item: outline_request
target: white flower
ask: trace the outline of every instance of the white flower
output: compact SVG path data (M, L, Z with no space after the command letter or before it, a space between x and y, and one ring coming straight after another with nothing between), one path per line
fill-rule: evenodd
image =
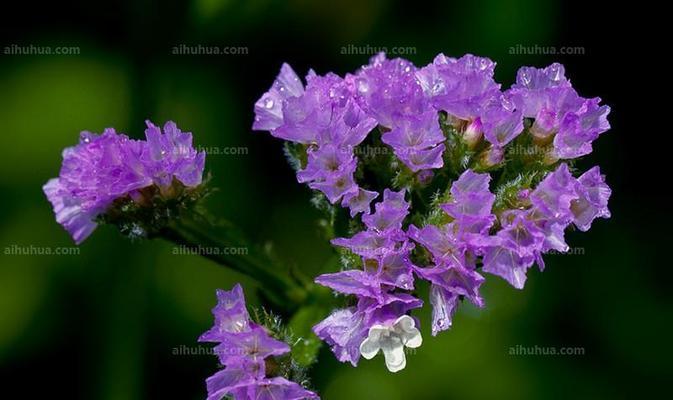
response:
M406 359L404 351L404 346L411 348L417 348L421 346L422 342L422 337L419 330L415 326L415 322L409 315L403 315L389 325L374 325L369 330L368 337L360 344L360 352L363 357L367 359L371 359L381 350L384 356L386 365L389 371L396 372L405 368L406 364Z

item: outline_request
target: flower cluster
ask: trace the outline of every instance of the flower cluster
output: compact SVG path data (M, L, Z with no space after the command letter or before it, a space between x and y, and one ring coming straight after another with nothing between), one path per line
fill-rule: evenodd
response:
M405 314L410 310L421 306L423 302L406 292L414 289L413 266L409 258L413 246L402 229L402 224L409 211L409 203L404 200L405 193L385 190L383 201L378 203L374 213L362 217L367 229L350 238L336 238L331 243L348 249L362 258L362 269L354 269L318 276L316 282L343 294L355 295L359 298L356 306L335 311L326 319L314 327L314 332L322 339L329 343L339 360L357 365L360 355L369 358L374 357L380 349L384 355L386 365L390 371L397 372L406 366L404 346L414 348L421 345L422 340L415 321Z
M324 193L330 202L351 208L351 219L361 212L361 223L353 219L350 226L363 228L350 237L331 240L346 253L344 266L356 258L355 267L319 276L315 282L356 298L356 305L337 310L313 328L315 333L330 345L338 360L356 365L360 357L371 358L381 350L390 371L398 371L405 366L404 346L417 347L422 343L417 321L408 313L423 303L413 295L415 277L429 282L433 335L450 328L456 308L464 298L478 307L485 306L479 290L486 272L502 277L519 290L524 286L527 270L535 263L543 270L543 255L550 251L567 252L564 231L571 226L586 232L595 218L609 218L607 203L611 192L597 166L574 178L573 159L590 154L593 141L610 127L606 117L611 109L596 98L581 98L572 87L560 63L543 68L522 67L513 85L504 91L494 79L495 62L469 54L457 59L439 55L430 64L420 68L403 59L388 59L381 53L356 72L342 78L331 73L321 77L310 71L305 89L294 72L285 64L272 88L256 103L254 129L270 131L273 136L301 144L307 153L298 171L298 180ZM379 140L394 153L385 165L365 171L367 160L357 160L354 146ZM383 189L383 198L372 211L370 203L379 196L375 188ZM381 188L381 180L392 177L388 185L399 191ZM526 151L518 152L518 146L526 146Z
M231 291L217 290L218 303L213 310L215 325L200 337L198 341L219 343L214 350L224 368L207 379L208 400L219 400L228 396L236 400L259 399L280 399L289 400L318 399L318 395L281 376L267 377L268 365L272 365L274 357L286 354L290 351L288 344L271 337L265 328L251 321L246 306L242 288L237 283Z
M611 128L606 118L610 111L610 106L600 105L600 98L585 99L579 96L565 76L565 71L562 65L556 63L541 69L529 67L523 67L518 72L516 82L506 93L525 117L534 119L534 123L530 131L535 139L542 142L553 141L553 150L551 155L557 159L573 159L588 154L592 151L592 143L602 133Z
M311 71L307 77L306 88L289 65L284 64L279 75L270 90L255 103L256 118L252 128L260 130L269 130L273 136L308 146L307 155L308 160L304 169L298 172L297 177L300 182L308 182L310 187L324 193L332 204L338 202L350 208L352 215L368 210L370 201L376 196L375 192L362 189L354 182L354 174L357 167L357 161L353 151L355 146L361 143L367 135L376 125L376 120L366 115L351 96L348 83L337 75L331 74L321 77Z
M595 218L610 218L610 213L607 206L611 191L598 167L594 167L576 179L571 175L567 165L562 162L556 170L550 173L531 191L525 189L520 192L517 208L500 211L498 219L500 229L491 237L483 255L483 270L506 279L515 288L522 289L525 283L527 270L536 262L540 270L544 269L543 254L550 251L567 252L569 248L564 239L564 232L571 224L583 231L587 231Z
M332 204L339 202L350 209L353 216L360 212L366 213L376 193L361 187L353 178L359 163L353 151L377 125L382 132L381 141L390 146L398 159L413 173L442 168L446 157L445 132L441 129L440 116L445 115L448 122L469 148L481 150L481 166L492 167L504 162L504 148L523 132L526 118L534 122L529 131L538 145L553 144L544 156L548 163L574 158L591 153L591 143L603 132L609 129L607 118L610 108L600 104L600 98L584 99L577 94L566 77L562 66L558 63L542 69L524 67L518 72L516 83L504 92L493 79L495 63L489 59L468 54L458 59L438 55L430 65L418 68L405 59L386 59L385 54L379 54L354 74L348 74L343 78L331 73L321 77L311 70L306 79L306 88L289 65L284 64L273 86L255 104L255 119L252 129L269 131L273 136L306 146L308 160L297 175L299 182L308 182L310 187L324 193Z
M80 136L80 144L63 150L63 161L59 176L48 181L42 189L53 206L57 221L68 231L77 244L86 239L97 226L96 218L105 213L114 201L128 196L139 204L146 200L144 190L154 187L162 196L169 197L174 195L177 183L185 187L195 187L201 185L205 159L205 152L198 152L192 147L192 133L183 132L172 122L167 122L162 130L147 120L146 140L134 140L109 128L99 135L84 131Z

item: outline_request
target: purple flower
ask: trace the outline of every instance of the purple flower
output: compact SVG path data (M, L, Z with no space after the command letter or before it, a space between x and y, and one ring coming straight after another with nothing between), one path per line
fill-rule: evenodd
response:
M432 225L427 225L420 229L410 225L408 233L410 237L425 247L433 256L434 267L428 268L414 267L415 272L418 276L431 282L430 302L433 308L433 314L432 331L434 337L438 332L450 328L453 314L458 303L458 296L465 296L477 306L482 307L483 301L478 291L483 279L474 269L475 251L482 248L481 244L477 244L473 240L462 237L457 231L455 222L439 227Z
M409 210L410 204L404 199L405 195L405 191L396 192L386 189L384 192L384 196L383 200L375 205L376 212L368 215L363 215L362 220L368 229L378 232L388 232L401 229L403 220L407 215Z
M409 237L420 244L432 254L434 260L439 263L446 263L462 266L466 264L465 256L466 248L466 243L460 240L455 234L451 224L441 226L427 225L420 229L413 225L409 226L408 233Z
M368 329L365 323L365 314L354 307L334 311L331 315L313 327L314 333L329 345L338 360L342 362L349 362L356 367L360 356L360 345L367 335Z
M571 202L579 197L576 192L575 178L573 178L566 164L562 163L554 172L550 173L540 182L536 188L530 195L530 199L536 210L545 216L554 220L569 221L573 218L570 208Z
M367 230L357 233L351 239L339 238L332 240L333 245L346 247L362 258L363 268L320 275L314 281L339 293L358 296L358 306L336 311L314 327L314 333L330 345L338 360L356 365L361 355L371 359L382 349L389 371L396 372L403 368L406 362L403 353L403 346L418 347L422 340L414 322L410 325L406 319L408 311L421 305L421 301L402 291L414 289L413 271L415 267L409 259L414 245L408 241L401 224L408 213L409 203L404 199L405 191L395 192L385 189L383 201L376 204L376 212L362 216ZM394 337L396 345L387 340L379 341L384 333L389 337Z
M403 337L408 340L413 338L412 346L421 342L420 333L417 338L415 332L410 332L416 323L409 325L406 314L410 310L422 306L422 302L411 295L405 294L386 293L381 299L361 298L356 307L337 310L313 328L314 333L329 345L339 361L349 362L356 367L361 355L371 359L376 353L371 346L375 343L365 344L366 339L374 340L372 329L380 331L388 331L390 336ZM389 370L395 372L404 367L401 363L395 363L386 355L386 364ZM401 317L405 326L404 332L413 333L410 337L398 331ZM399 355L399 348L390 349ZM405 345L401 340L399 344Z
M468 54L458 59L452 58L439 54L431 64L419 70L416 75L426 95L432 99L432 103L438 110L442 110L455 117L464 120L473 120L479 116L483 105L486 101L499 92L500 85L493 80L493 75L495 67L495 63L489 59Z
M432 335L435 336L441 331L450 329L452 325L452 320L460 300L460 296L454 292L450 291L439 285L433 284L430 287L429 298L432 305Z
M468 169L453 183L450 190L451 198L447 203L441 205L441 208L450 216L457 220L463 231L474 233L486 233L496 219L492 213L492 209L495 199L495 195L490 192L489 185L491 178L489 174L483 173L476 173Z
M290 400L319 399L319 397L314 393L305 389L300 385L281 377L275 377L273 378L260 380L249 386L246 399L257 400L279 400L277 399Z
M304 88L299 78L291 67L286 63L284 63L278 76L274 82L270 90L263 95L255 104L255 119L253 125L253 129L258 130L267 130L272 131L283 124L283 101L290 98L301 96L304 92Z
M544 269L543 253L550 250L567 251L568 247L564 239L564 230L572 219L570 207L573 200L577 199L574 180L566 164L562 164L553 172L548 174L527 197L533 206L527 210L510 210L502 212L499 217L501 228L492 238L492 242L486 249L483 260L483 270L501 277L518 289L522 289L526 280L526 271L536 262L541 270Z
M536 261L532 255L525 256L521 256L515 251L503 246L494 245L485 252L483 260L483 271L502 277L514 287L518 289L523 289L526 279L526 271Z
M565 78L565 69L561 64L555 63L545 68L521 67L517 73L516 83L511 88L508 92L515 97L518 104L526 117L536 118L540 110L553 104L559 104L555 100L563 98L565 96L574 94L574 91L568 91L571 87L570 81Z
M405 241L400 249L392 250L381 256L378 260L377 278L381 284L397 287L406 290L414 290L413 266L414 266L410 260L410 253L413 248L413 244Z
M226 291L219 289L216 292L218 302L212 311L215 320L214 326L200 337L198 341L215 342L219 342L223 340L227 334L245 332L251 331L250 318L246 306L242 287L237 283L230 291Z
M592 142L602 133L610 129L610 127L607 117L610 111L610 107L605 105L599 106L600 98L594 98L585 101L581 108L575 113L570 113L566 114L553 141L556 157L563 159L569 159L576 158L591 153L592 149Z
M207 400L220 400L226 396L230 396L237 400L278 400L276 399L291 400L318 399L319 397L314 393L307 390L298 384L281 377L252 379L253 378L241 379L240 375L240 370L236 370L229 372L230 367L228 367L208 379L207 383L209 395Z
M307 87L304 93L297 97L290 97L283 100L282 105L283 116L281 125L270 131L273 136L286 140L299 143L308 144L316 143L318 139L319 133L329 128L333 122L333 104L325 101L324 91L329 89L322 84L312 85L310 89ZM324 81L325 84L330 85L335 82Z
M380 281L376 276L362 270L347 270L335 273L323 274L314 279L316 283L330 288L339 293L345 294L356 295L362 297L381 298L381 294Z
M300 183L318 181L324 180L344 169L344 166L355 163L351 147L344 148L338 147L332 144L327 144L317 148L308 150L308 160L306 168L297 172L297 178Z
M383 255L396 246L398 242L398 238L394 236L391 232L381 233L371 230L358 232L350 238L336 238L331 241L333 245L347 248L352 252L363 257L370 258L375 258ZM394 232L396 236L400 232Z
M232 364L227 366L210 377L206 379L206 384L208 395L207 400L219 400L228 395L238 399L248 399L248 390L249 386L265 377L265 363L258 361L251 361L243 359L238 364Z
M454 263L452 264L440 264L430 268L417 268L416 271L422 278L431 282L430 301L433 307L432 320L432 332L433 336L437 335L440 331L449 329L451 327L452 317L455 312L459 296L464 296L477 306L484 307L484 302L479 292L479 288L485 279L474 270L462 267L460 264Z
M349 99L343 107L333 109L332 123L324 130L319 132L317 139L318 145L326 145L331 144L340 147L353 147L361 143L371 131L375 128L377 124L376 120L366 115L359 107L354 100Z
M371 206L370 205L373 200L378 197L378 193L373 191L369 191L359 187L357 193L351 192L347 193L343 198L342 204L350 209L350 213L351 217L355 217L358 213L369 214L371 210Z
M569 248L564 239L564 231L570 223L574 223L579 229L585 231L589 229L592 221L598 217L609 218L610 214L606 206L611 192L597 166L585 173L578 179L573 178L566 164L561 164L556 170L548 174L528 196L532 206L526 210L511 210L502 212L499 219L502 227L492 238L492 243L488 246L483 258L483 270L502 277L516 288L523 288L526 278L526 271L536 262L542 271L544 267L543 253L552 250L564 252Z
M170 121L165 124L162 132L160 128L154 125L148 119L146 132L146 144L141 157L141 163L144 167L145 173L151 176L155 184L161 188L170 186L174 177L187 187L196 187L201 183L205 160L205 152L197 152L192 145L192 133L180 131L174 122Z
M349 207L353 216L358 213L367 211L368 204L374 196L372 192L359 188L354 179L358 161L353 152L353 147L361 143L378 122L362 110L353 96L352 82L345 80L332 72L320 77L311 70L307 76L306 88L288 65L284 64L278 77L273 86L256 102L255 111L256 115L253 129L270 131L273 136L286 140L308 145L308 165L297 174L298 182L307 182L311 188L323 192L332 204L339 202L345 207Z
M63 162L58 178L53 178L44 185L43 189L48 199L52 203L57 220L71 235L77 244L86 239L96 227L95 218L106 211L115 200L127 196L136 197L138 190L155 184L162 193L171 186L174 179L188 187L198 186L201 182L205 159L205 152L197 152L192 146L192 133L181 132L173 122L167 122L163 132L147 120L146 141L129 139L126 135L116 133L114 129L108 128L100 135L84 132L80 134L80 144L63 150Z
M415 76L416 68L410 61L399 58L393 59L386 59L385 54L381 53L371 58L369 65L363 67L356 75L347 77L352 83L358 103L368 114L377 120L380 125L390 128L394 127L398 119L420 114L427 110L427 100L418 81Z
M357 166L357 160L353 159L349 162L338 166L337 170L336 170L324 175L322 179L309 183L309 187L320 191L325 194L331 204L341 200L345 196L355 195L359 192L359 188L355 182L353 175Z
M104 211L105 207L99 205L95 208L84 207L81 200L71 194L65 185L61 183L60 178L52 178L43 186L43 190L48 199L52 204L57 222L62 225L71 236L77 245L83 242L95 229L98 225L94 221L97 215Z
M518 72L516 82L504 93L494 78L495 62L469 54L456 59L439 54L430 64L419 69L405 59L388 59L381 53L354 74L319 76L310 71L305 89L290 67L284 66L273 88L257 103L255 128L270 130L273 136L305 144L308 162L298 174L298 180L325 194L330 202L350 208L351 218L361 213L365 229L349 238L335 238L331 242L360 257L363 267L319 276L316 282L344 295L354 296L358 305L335 312L313 328L316 334L329 344L339 360L356 365L361 355L369 359L382 352L389 370L397 371L405 366L404 347L420 346L420 333L409 311L421 302L407 292L414 289L414 276L429 282L433 335L449 328L459 303L465 298L481 308L485 304L479 292L484 272L500 276L517 288L524 287L527 270L535 264L544 269L543 253L569 250L564 231L571 224L587 231L594 219L610 217L607 203L611 192L597 166L576 179L564 162L550 173L545 168L561 160L577 158L592 152L592 142L610 127L607 118L611 108L600 104L600 98L584 99L577 94L559 63L543 68L523 67ZM414 184L397 193L385 188L382 200L370 207L379 193L360 187L354 176L368 178L380 168L367 160L359 165L355 149L378 124L382 142L389 146L405 168L391 162L392 173L413 172L415 184L432 185L434 177L450 177L454 170L443 167L447 147L466 170L455 180L439 205L433 203L429 215L412 214L409 220L446 221L439 224L404 225L413 207L405 198L407 189L416 196ZM504 156L519 135L532 135L524 140L545 149L541 157ZM473 172L508 165L500 171L499 184L491 190L491 174ZM533 188L528 179L536 173L547 174ZM267 97L279 104L279 108L260 109ZM275 86L293 87L282 93ZM449 141L442 124L449 124ZM517 164L507 164L513 157Z
M266 359L288 353L291 349L287 344L271 337L266 329L250 321L241 285L237 284L229 291L217 290L218 303L213 310L216 325L200 337L199 341L218 342L215 351L225 368L207 379L208 400L219 400L227 396L237 400L278 399L318 399L317 395L298 384L281 377L266 377Z
M496 196L489 191L490 175L476 173L468 169L452 185L450 190L451 196L448 202L439 206L455 221L452 223L440 228L429 226L424 227L421 233L414 233L429 249L438 248L443 253L447 251L446 247L452 242L456 244L472 245L480 241L479 236L487 235L489 229L495 221L495 217L492 213L492 209ZM444 246L438 246L437 242L445 242ZM453 245L454 250L458 247ZM436 255L438 250L434 250Z
M542 69L524 67L519 70L516 82L507 93L522 111L525 117L536 119L530 132L536 137L543 139L553 136L554 154L559 159L572 159L588 154L592 151L591 143L602 133L611 128L606 118L610 111L608 106L599 106L600 98L586 99L581 98L571 86L570 82L565 76L565 71L562 65L556 63Z
M605 182L605 177L600 174L600 170L597 166L592 168L579 177L577 181L576 190L578 194L578 198L571 203L571 210L573 217L573 222L581 231L587 231L591 226L592 221L596 218L610 218L611 214L607 207L608 201L611 195L611 190Z
M521 257L534 256L542 251L543 245L545 238L545 233L537 226L535 222L529 218L530 213L522 210L509 210L502 213L499 219L502 227L497 234L500 239L500 246L507 248L513 251Z
M514 104L504 96L495 97L485 106L480 118L485 139L494 146L498 147L502 147L510 142L523 131L523 115L521 111L517 109Z
M460 297L464 296L479 307L483 307L483 300L479 293L479 288L484 279L476 270L476 258L493 244L493 240L489 235L489 230L496 219L491 210L496 196L489 191L490 176L467 170L451 185L451 199L440 207L453 218L452 222L440 226L427 225L420 229L412 225L407 230L409 237L423 246L432 255L433 265L428 268L415 267L415 271L418 276L431 282L430 299L433 309L432 335L450 328Z
M441 144L432 148L418 150L414 149L398 150L396 153L402 162L413 171L417 172L425 170L440 168L443 166L443 160L442 156L445 149L445 144Z
M433 110L418 116L408 116L400 119L393 129L383 134L381 139L385 143L391 146L398 158L404 162L411 170L415 172L426 169L441 168L443 164L442 154L444 149L444 145L439 145L446 140L439 126L437 113Z
M562 251L568 250L563 239L563 231L566 225L559 223L555 220L543 219L536 220L533 218L536 214L530 211L518 210L510 210L503 213L500 217L502 227L492 239L491 245L487 247L483 259L483 271L502 277L514 287L521 290L525 285L527 271L536 261L541 271L545 269L542 254L552 248ZM557 236L551 238L552 234Z
M215 348L215 352L219 357L222 364L226 365L238 363L242 359L253 361L261 361L271 356L278 356L289 352L291 348L285 343L277 340L270 337L265 328L254 325L250 330L225 334Z

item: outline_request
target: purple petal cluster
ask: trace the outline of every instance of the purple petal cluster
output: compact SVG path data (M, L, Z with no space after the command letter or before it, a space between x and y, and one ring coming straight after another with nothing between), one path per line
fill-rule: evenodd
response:
M307 165L296 174L299 182L308 183L311 188L321 191L332 204L339 202L344 206L350 208L352 216L369 209L369 203L376 197L376 193L361 188L355 183L354 176L358 161L354 154L354 147L362 142L366 136L376 125L376 121L365 114L351 95L350 83L335 74L320 76L311 71L306 78L306 87L288 64L283 64L281 71L271 88L255 104L255 120L252 129L269 131L273 136L307 146Z
M79 145L63 150L63 160L59 176L48 181L43 188L48 199L52 204L57 220L70 234L77 244L86 239L96 227L95 218L104 212L117 199L127 196L135 197L141 189L155 185L161 191L167 191L175 179L188 188L201 185L206 153L196 151L192 145L192 133L180 131L176 124L169 121L164 126L162 130L147 120L146 140L134 140L107 127L100 136L86 131L81 133Z
M376 194L358 186L354 178L359 163L352 150L378 125L383 133L381 140L392 148L397 158L415 174L444 167L445 135L440 127L440 113L446 113L449 121L472 149L483 139L490 146L483 156L483 165L492 166L502 163L506 146L524 131L524 117L535 120L530 131L542 145L553 141L553 151L548 157L555 160L574 158L591 153L591 142L610 127L607 118L610 108L600 104L600 98L586 99L579 97L566 78L562 66L557 63L545 68L524 67L519 70L516 83L504 92L494 78L495 63L489 59L468 54L458 59L439 54L429 65L419 68L403 58L388 59L381 53L372 58L368 64L343 78L332 73L320 77L310 70L304 85L289 65L284 64L272 87L256 102L253 129L269 131L274 137L307 145L308 166L298 173L298 180L325 194L331 203L341 202L354 215L367 209Z
M561 64L555 63L545 68L523 67L518 72L516 82L507 92L524 116L535 120L531 133L539 139L553 141L554 154L557 159L572 159L588 154L592 151L592 143L602 133L611 128L606 116L610 113L610 106L599 104L601 100L599 97L587 99L580 97L572 87L569 80L565 76L565 69Z
M390 326L410 310L421 306L423 302L407 292L414 289L413 265L409 258L414 245L408 239L402 228L403 221L409 211L409 203L404 199L405 191L396 192L385 190L383 201L376 203L376 212L362 216L366 229L349 238L338 238L331 241L334 245L346 248L362 258L362 268L321 275L316 278L316 282L332 289L336 292L357 297L357 304L352 307L337 310L313 328L315 334L328 343L339 360L357 365L361 352L360 347L374 326Z
M576 179L571 175L567 165L562 163L556 170L548 174L533 191L526 195L529 203L526 208L503 211L498 218L501 229L492 237L493 241L486 251L483 260L483 270L503 278L516 288L523 289L526 279L526 272L536 261L541 270L544 268L543 254L550 251L567 252L569 248L564 239L564 230L572 224L583 231L588 230L594 218L610 218L610 213L607 206L611 191L598 167L594 167Z
M213 311L215 321L214 326L200 337L198 341L219 343L214 349L224 368L206 380L209 400L219 400L225 397L238 400L277 399L293 400L310 399L318 399L317 395L298 384L281 377L266 377L266 361L273 357L286 354L291 350L287 344L272 338L264 327L256 324L250 320L241 286L237 283L231 291L217 290L218 302Z
M533 191L525 190L520 194L523 200L520 208L499 211L497 216L493 207L496 196L489 189L490 175L467 170L451 185L449 201L440 206L450 218L450 222L440 225L429 224L420 229L413 225L407 229L408 236L430 253L432 262L428 267L413 266L418 276L431 282L430 299L433 309L432 335L451 327L452 318L461 297L481 308L484 304L478 290L484 278L477 270L481 260L481 269L485 272L500 276L516 288L522 289L525 283L527 270L535 263L544 269L543 254L550 251L566 252L569 248L564 239L564 230L572 224L586 232L595 218L608 218L610 214L607 205L611 192L598 168L594 167L576 179L571 174L566 164L560 164L556 170L546 176Z
M478 290L484 279L476 270L477 257L482 254L490 243L489 232L496 219L491 210L496 197L489 191L490 176L486 174L479 174L467 169L452 185L450 191L451 199L440 206L453 220L441 226L429 224L420 229L413 225L408 228L408 236L424 247L431 254L432 264L424 268L417 267L416 272L419 276L431 282L430 299L433 308L432 317L432 335L450 328L455 311L461 297L465 297L478 307L483 307L484 302Z

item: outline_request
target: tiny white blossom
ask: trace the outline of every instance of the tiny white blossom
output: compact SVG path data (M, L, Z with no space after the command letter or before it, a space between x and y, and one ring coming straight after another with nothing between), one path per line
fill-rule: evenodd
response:
M367 359L372 359L381 350L384 356L386 365L389 371L396 372L405 368L406 364L406 359L404 351L404 347L417 348L421 346L422 342L422 337L419 330L415 326L415 321L409 315L403 315L389 325L374 325L369 330L368 337L360 344L360 352L363 357Z

